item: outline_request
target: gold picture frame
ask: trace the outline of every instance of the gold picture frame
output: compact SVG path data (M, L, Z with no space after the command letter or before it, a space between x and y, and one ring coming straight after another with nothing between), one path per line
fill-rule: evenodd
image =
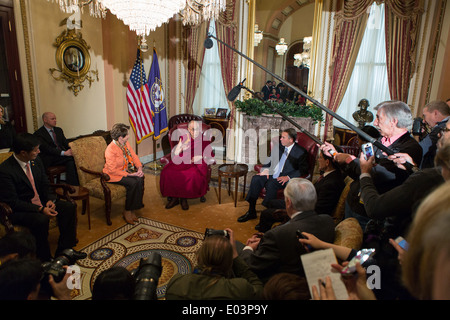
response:
M216 112L216 108L205 108L205 111L204 115L207 116L215 116Z
M69 29L62 32L56 39L54 44L57 48L55 55L55 58L58 68L50 68L51 75L55 80L62 81L67 81L69 85L68 89L72 90L75 96L84 88L83 82L88 81L90 87L95 78L98 82L98 70L94 71L90 70L91 64L91 59L89 51L90 47L82 37L82 33ZM54 75L55 72L60 72L59 76Z

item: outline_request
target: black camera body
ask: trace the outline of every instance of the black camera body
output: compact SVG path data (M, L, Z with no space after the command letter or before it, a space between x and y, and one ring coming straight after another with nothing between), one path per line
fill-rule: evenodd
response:
M74 264L77 260L74 254L74 249L66 249L62 251L61 255L57 257L51 261L42 263L42 266L44 274L44 278L47 278L48 283L48 275L52 275L56 283L57 282L61 282L64 277L66 273L66 269L63 268L63 266L69 266Z
M418 117L413 120L412 133L414 136L418 136L421 138L423 138L427 133L428 135L428 130L427 126L422 118Z
M162 259L160 254L156 252L152 252L147 258L141 258L138 268L132 271L131 273L135 279L136 284L135 289L134 296L134 300L157 300L157 295L156 293L158 282L162 272Z
M223 236L229 238L229 235L227 231L225 230L218 230L207 228L206 227L204 238L206 238L213 235L218 235Z

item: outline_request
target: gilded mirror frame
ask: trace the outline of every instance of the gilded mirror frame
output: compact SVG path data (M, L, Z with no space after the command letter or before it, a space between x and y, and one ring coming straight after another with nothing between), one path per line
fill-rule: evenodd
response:
M56 62L59 69L51 68L50 71L54 79L60 81L67 81L69 85L68 89L72 90L75 96L84 88L83 81L88 81L90 87L95 78L92 76L95 76L98 82L98 70L94 71L90 70L91 64L91 59L89 51L90 47L82 37L82 33L69 29L62 32L56 39L54 45L57 49L55 55ZM56 71L60 73L59 77L54 75Z

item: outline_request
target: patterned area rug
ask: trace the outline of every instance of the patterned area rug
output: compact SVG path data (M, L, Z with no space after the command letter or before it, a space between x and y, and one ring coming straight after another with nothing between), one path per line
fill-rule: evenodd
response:
M126 268L130 271L137 269L141 258L146 258L153 252L159 253L162 258L162 273L159 280L157 291L158 299L164 299L166 287L171 277L177 273L186 274L192 272L196 262L195 255L202 243L204 235L200 233L149 219L141 217L136 225L124 225L81 250L87 253L88 257L77 262L81 270L81 289L76 291L73 300L83 300L90 299L94 281L101 272L114 266L121 266Z

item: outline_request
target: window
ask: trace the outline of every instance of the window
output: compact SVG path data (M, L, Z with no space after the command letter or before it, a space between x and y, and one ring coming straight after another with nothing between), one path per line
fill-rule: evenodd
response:
M205 50L204 60L199 82L199 86L193 103L193 113L199 115L204 115L205 108L224 108L228 109L228 104L222 78L220 60L217 41L213 38L210 39L213 41L213 48ZM216 36L215 25L214 19L211 19L209 28L209 32L215 36Z
M356 125L359 125L354 120L352 114L359 110L358 105L359 101L364 98L368 100L370 105L368 109L374 114L374 120L377 113L372 109L381 102L391 99L388 84L386 64L385 33L384 4L378 5L375 2L370 9L370 13L366 29L350 81L343 99L336 113ZM348 128L343 124L334 118L334 126L342 128Z

